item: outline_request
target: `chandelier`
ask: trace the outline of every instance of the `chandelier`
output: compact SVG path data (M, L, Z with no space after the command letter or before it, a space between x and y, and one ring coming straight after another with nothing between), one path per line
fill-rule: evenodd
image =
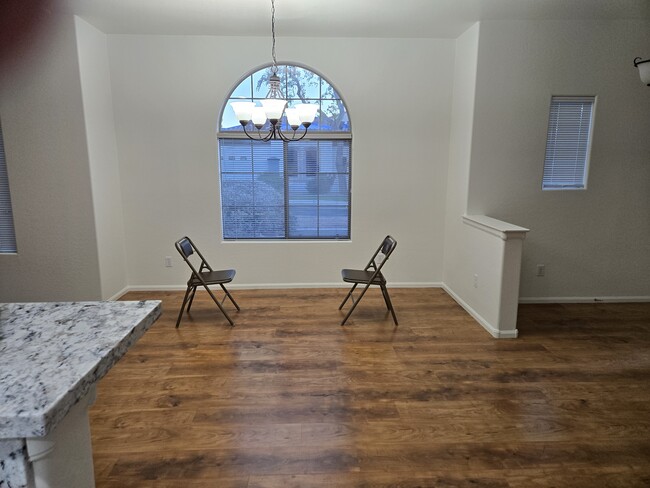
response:
M281 80L278 74L275 47L275 0L271 0L272 61L271 74L268 81L269 89L265 99L261 100L261 107L254 102L231 102L231 106L247 137L253 140L268 141L272 139L279 139L286 142L302 140L305 136L309 127L313 122L320 107L316 104L302 103L290 108L285 108L288 103L281 90ZM292 131L288 133L282 131L282 116L286 114L286 121ZM266 125L268 119L269 125L268 132L262 132L262 128ZM298 129L302 126L304 130L299 133Z

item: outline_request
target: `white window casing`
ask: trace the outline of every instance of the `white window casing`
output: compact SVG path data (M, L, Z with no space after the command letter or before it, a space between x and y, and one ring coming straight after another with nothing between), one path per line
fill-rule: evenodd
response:
M575 190L586 189L596 101L596 96L553 96L551 102L547 134L547 138L542 187L543 190Z

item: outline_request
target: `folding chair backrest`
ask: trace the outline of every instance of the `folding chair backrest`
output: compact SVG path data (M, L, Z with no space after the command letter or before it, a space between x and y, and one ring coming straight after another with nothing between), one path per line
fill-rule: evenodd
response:
M392 236L388 235L382 242L379 247L375 252L365 269L367 270L372 269L379 272L394 250L396 248L397 242ZM382 254L382 259L377 259L380 253Z
M205 269L212 271L212 269L207 262L199 250L194 244L189 237L185 236L177 241L175 244L176 249L195 275L197 275ZM200 265L198 269L194 266L189 258L195 251L200 259Z
M181 254L182 255L186 258L190 258L188 257L194 253L194 251L191 242L188 237L184 237L177 242L178 245L177 248Z
M392 236L388 235L382 243L381 248L381 252L384 256L384 262L391 255L397 244L396 240Z

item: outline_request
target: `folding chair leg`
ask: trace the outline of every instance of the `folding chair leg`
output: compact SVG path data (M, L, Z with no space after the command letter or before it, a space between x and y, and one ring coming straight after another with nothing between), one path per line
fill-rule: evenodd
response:
M381 287L382 293L384 297L385 302L389 311L391 312L395 325L398 325L398 323L395 312L392 305L392 304L386 287L384 283Z
M237 311L240 311L240 308L233 298L229 292L223 284L219 284L226 295L237 309Z
M368 283L364 288L357 300L353 300L353 304L352 306L343 320L341 324L343 326L357 305L361 300L364 295L369 288L370 287L370 283ZM350 294L353 293L351 289ZM356 283L355 286L356 288Z
M179 310L178 320L177 318L176 328L180 328L179 327L182 315L184 311L186 303L187 303L189 294L192 287L188 286L186 290L185 294L180 311Z
M339 309L340 311L351 296L356 287L357 287L358 283L355 283L351 289L349 291L342 303L340 304Z
M220 302L209 288L209 287L204 285L204 287L210 295L221 311L230 324L232 326L236 325L234 323Z
M189 300L187 308L187 312L189 313L195 296L197 286L194 286Z

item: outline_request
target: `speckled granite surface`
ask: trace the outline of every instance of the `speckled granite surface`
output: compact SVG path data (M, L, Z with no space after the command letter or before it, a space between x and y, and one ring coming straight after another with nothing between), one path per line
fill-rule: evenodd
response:
M108 371L144 333L161 314L160 301L140 302L91 302L0 304L0 438L14 438L37 437L47 434L67 412L76 401L87 393L91 385L104 376Z
M146 331L161 314L160 301L139 302L85 302L0 304L0 439L13 438L39 437L47 434L77 401L89 391L90 387L102 377Z
M160 301L139 302L83 302L0 304L0 487L32 487L33 481L25 447L25 438L41 437L52 431L73 405L89 391L162 314Z
M0 440L0 488L29 488L34 486L33 472L30 468L24 439Z

